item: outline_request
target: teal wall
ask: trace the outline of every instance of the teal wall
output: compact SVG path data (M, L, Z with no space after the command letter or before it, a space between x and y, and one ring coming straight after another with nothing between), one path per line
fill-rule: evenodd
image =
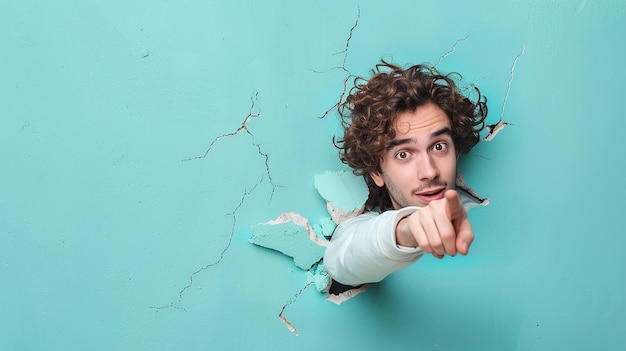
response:
M329 1L21 1L4 1L0 9L0 350L103 350L336 349L332 344L356 350L617 350L626 345L626 266L624 225L624 108L626 4L619 0L587 1ZM381 57L403 65L439 61L439 69L460 71L468 83L476 83L489 98L489 123L511 122L490 142L483 142L460 164L468 184L491 203L469 213L477 236L470 255L440 261L427 257L338 307L312 288L305 289L306 275L285 255L250 244L251 226L292 210L317 223L329 215L312 182L315 174L343 169L330 140L339 130L335 111L319 119L340 99L348 74L365 75ZM285 304L284 315L298 330L298 337L277 318Z

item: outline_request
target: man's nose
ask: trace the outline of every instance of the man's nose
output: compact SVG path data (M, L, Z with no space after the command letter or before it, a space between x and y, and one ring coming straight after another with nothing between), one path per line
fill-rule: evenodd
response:
M419 159L418 166L418 176L420 180L430 180L434 179L439 175L439 171L435 162L435 161L431 155L425 155Z

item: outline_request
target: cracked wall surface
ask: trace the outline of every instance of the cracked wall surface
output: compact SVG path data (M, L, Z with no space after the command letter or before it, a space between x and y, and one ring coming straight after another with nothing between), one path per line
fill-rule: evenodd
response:
M626 261L620 250L625 240L620 200L624 197L621 141L626 122L621 116L621 85L626 77L621 35L626 29L626 5L617 0L556 2L516 1L434 2L391 1L250 3L237 0L223 3L147 1L125 3L94 1L48 3L26 0L0 6L0 35L3 51L0 73L0 273L1 282L0 350L40 349L55 350L289 349L312 350L333 346L352 349L613 350L626 344L626 284L620 275ZM458 71L469 86L474 84L488 97L489 115L480 144L458 164L467 184L490 203L469 213L477 237L468 256L438 260L427 257L338 305L319 292L323 266L315 264L307 271L297 267L290 256L249 243L255 226L291 212L307 220L313 230L325 233L331 228L326 202L316 188L315 175L345 171L331 142L340 130L335 108L358 76L366 76L381 58L402 65L428 62L445 72ZM596 183L616 185L604 191Z

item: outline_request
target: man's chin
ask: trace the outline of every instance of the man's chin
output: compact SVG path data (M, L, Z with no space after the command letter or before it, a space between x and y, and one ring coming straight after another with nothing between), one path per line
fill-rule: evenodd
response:
M392 204L393 208L397 210L402 208L409 207L423 207L427 206L429 202L422 202L416 199L411 199L414 201L408 202L410 201L401 202L403 203L398 203L392 202Z

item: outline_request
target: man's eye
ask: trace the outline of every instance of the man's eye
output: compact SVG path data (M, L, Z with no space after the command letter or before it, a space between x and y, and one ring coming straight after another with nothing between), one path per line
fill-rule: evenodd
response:
M397 159L405 159L409 157L409 153L405 151L401 151L397 153L396 156Z
M438 143L433 146L433 150L438 152L442 152L447 150L448 146L446 143Z

